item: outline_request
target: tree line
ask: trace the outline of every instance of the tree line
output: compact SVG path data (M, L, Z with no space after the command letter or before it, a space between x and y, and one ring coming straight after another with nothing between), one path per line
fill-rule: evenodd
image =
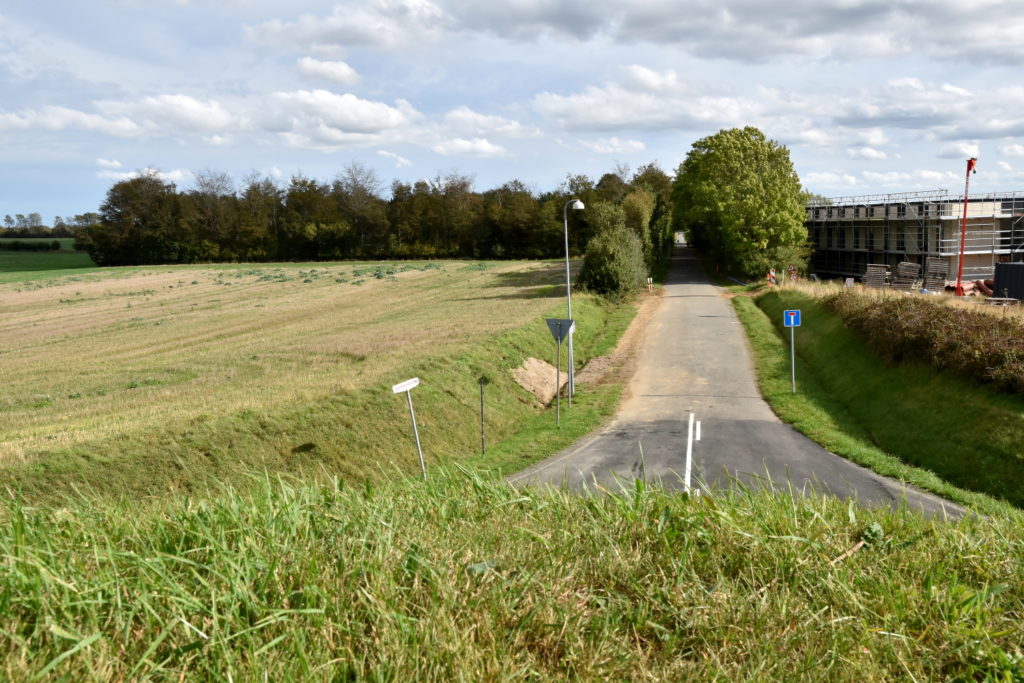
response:
M569 239L571 252L581 254L600 226L601 217L611 206L622 212L624 222L642 243L646 262L652 265L671 247L671 178L653 162L631 174L626 166L605 174L596 181L584 175L572 175L555 191L536 193L516 179L482 192L474 190L472 177L454 171L411 183L393 181L387 191L375 173L359 163L350 163L330 183L296 174L284 185L264 176L250 175L237 188L228 174L211 171L198 172L192 188L183 191L154 173L145 173L113 184L92 223L75 230L76 243L100 265L128 265L233 261L245 262L417 258L549 258L564 255L563 208L568 199L579 198L588 210L572 212Z
M99 219L99 214L91 212L76 215L66 220L59 215L55 217L52 226L45 225L40 214L35 212L28 214L5 215L2 220L4 228L0 228L0 238L23 238L27 237L64 238L74 237L78 229L95 224Z
M225 172L197 172L193 188L181 190L152 171L113 184L97 213L75 216L76 248L85 249L99 266L238 261L246 262L418 258L550 258L564 255L563 210L569 199L581 199L587 209L570 213L569 250L583 256L593 241L594 252L584 271L594 288L630 290L668 257L675 232L681 232L725 272L757 277L769 268L805 267L809 253L802 208L810 195L802 188L787 149L754 127L727 129L696 141L672 178L654 162L631 172L625 165L594 180L583 174L570 174L557 190L536 193L516 179L482 192L474 189L472 177L454 171L410 183L395 180L388 189L371 169L352 162L328 182L297 175L284 184L253 173L237 186Z

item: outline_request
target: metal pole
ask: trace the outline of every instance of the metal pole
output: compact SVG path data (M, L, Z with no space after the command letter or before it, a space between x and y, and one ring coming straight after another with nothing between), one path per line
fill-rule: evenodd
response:
M560 427L560 357L561 335L560 331L561 325L560 322L557 327L558 336L556 340L556 421L556 425Z
M563 208L564 234L565 246L565 258L567 297L567 305L568 319L572 321L571 298L571 289L569 255L568 234L567 211L569 205L576 200L574 199L566 202ZM568 394L570 408L573 392L574 394L574 366L573 343L573 334L571 330L569 334L568 357Z
M424 481L427 479L427 474L417 427L413 405L411 398L411 390L406 392L407 396L409 409L414 431L418 455Z
M976 158L972 158L967 161L967 167L965 177L965 186L963 210L961 226L961 236L958 263L958 269L956 286L955 291L956 296L964 296L962 281L963 266L965 247L966 223L968 204L969 181L971 172L976 162Z
M480 382L480 403L481 425L481 455L485 455L485 414L484 410L485 406L484 399L484 383L482 379Z
M795 327L791 326L790 328L791 332L791 375L792 393L795 393Z

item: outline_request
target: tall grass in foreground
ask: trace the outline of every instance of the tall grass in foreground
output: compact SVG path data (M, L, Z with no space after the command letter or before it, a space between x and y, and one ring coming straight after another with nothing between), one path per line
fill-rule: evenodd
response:
M271 480L244 497L228 491L212 501L170 503L145 513L103 501L60 509L28 509L7 501L12 522L0 530L0 678L19 680L40 676L76 680L174 679L283 680L480 680L570 678L619 680L746 679L920 679L1024 676L1024 537L1019 526L1001 520L976 518L948 524L889 509L865 510L831 497L795 497L735 490L693 499L643 487L599 498L513 488L489 476L460 468L423 482L405 479L376 487L298 486Z

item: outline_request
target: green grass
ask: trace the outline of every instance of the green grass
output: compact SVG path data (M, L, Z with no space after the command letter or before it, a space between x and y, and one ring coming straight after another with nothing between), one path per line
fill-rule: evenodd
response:
M751 342L762 393L779 417L833 452L887 476L903 480L984 513L1021 516L1006 503L1021 506L1024 477L1019 448L1024 416L1024 402L937 372L923 364L888 366L845 329L836 315L809 296L794 291L773 289L756 299L737 297L732 300ZM783 309L802 309L802 326L797 332L797 394L791 394L788 337L779 334Z
M131 502L68 501L66 508L32 509L7 501L10 523L0 527L0 677L9 680L547 680L979 680L1024 677L1024 545L1019 524L987 517L949 524L887 509L865 510L832 497L811 498L736 490L694 498L651 490L595 497L515 489L485 473L449 467L424 483L412 478L362 487L335 481L318 487L263 480L245 496L229 491L209 501L179 500L142 511Z
M85 252L62 249L58 251L35 252L27 251L12 251L0 250L0 281L11 281L18 277L1 277L4 275L43 271L59 271L73 269L96 268L95 264ZM58 272L49 275L56 276L63 274Z

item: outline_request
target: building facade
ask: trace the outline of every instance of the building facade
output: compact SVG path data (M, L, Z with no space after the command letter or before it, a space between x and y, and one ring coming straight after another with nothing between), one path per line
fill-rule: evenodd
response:
M952 195L943 189L934 191L817 199L807 204L806 225L812 249L811 271L823 277L862 277L868 264L884 264L894 271L898 263L908 261L924 265L927 257L943 258L947 263L948 271L955 276L959 263L963 196ZM963 279L968 280L992 278L996 262L1024 260L1024 192L971 196L968 201Z

